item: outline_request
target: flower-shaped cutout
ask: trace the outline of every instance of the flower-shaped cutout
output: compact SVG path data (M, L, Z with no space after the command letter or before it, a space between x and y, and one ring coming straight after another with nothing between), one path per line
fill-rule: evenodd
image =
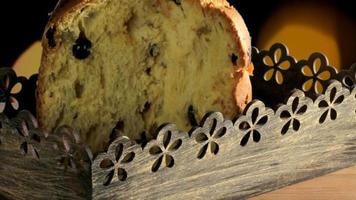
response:
M179 149L181 147L182 143L182 139L178 138L177 134L179 134L174 125L170 124L168 124L161 128L157 136L157 139L150 143L149 148L149 154L156 157L156 158L151 168L151 172L156 172L160 169L162 165L165 165L165 167L171 168L174 166L175 162L173 155L173 153Z
M124 181L127 179L128 175L127 170L126 172L125 165L126 165L134 160L136 154L132 151L127 151L128 145L126 144L130 143L129 139L125 137L120 137L111 144L107 153L108 157L102 159L99 165L100 168L106 171L106 175L103 184L104 186L108 186L114 179L116 177L118 181Z
M89 170L87 169L90 167L90 163L93 157L90 149L84 144L80 141L80 137L76 130L68 126L62 126L57 128L54 134L52 134L49 136L57 142L54 146L55 149L61 152L61 154L57 160L59 165L63 166L66 171L69 168L79 171Z
M336 120L337 118L337 111L335 107L343 102L345 98L345 96L342 92L342 87L340 82L334 81L328 88L324 96L319 97L319 98L316 102L319 108L324 110L324 111L321 116L320 115L319 122L320 124L324 123L328 116L329 116L331 120Z
M219 143L219 139L226 135L229 130L230 130L232 126L232 122L228 120L224 120L222 115L223 114L215 112L217 113L209 113L205 118L204 116L204 121L203 126L195 129L192 134L192 137L196 139L194 140L201 145L200 149L197 155L197 158L200 159L204 158L207 152L209 152L213 155L219 154L218 153L220 148Z
M22 89L22 85L20 81L17 79L21 79L21 77L18 78L15 73L12 69L4 68L0 70L0 113L4 112L6 110L15 111L19 109L19 103L16 97L16 95L20 93Z
M19 124L17 130L19 134L23 137L23 140L20 146L20 150L23 155L31 154L33 158L38 159L40 158L39 151L39 146L41 142L42 134L38 129L38 124L36 120L32 114L27 111L21 111L18 115L16 120L19 120Z
M251 136L253 140L256 143L260 142L262 136L260 130L264 125L266 125L269 119L269 115L268 112L274 112L269 109L266 109L262 101L253 101L246 107L245 112L244 111L245 116L240 116L236 122L235 123L235 127L236 125L238 129L243 132L243 136L240 142L240 146L246 146L249 140Z
M325 85L331 77L335 77L336 73L336 69L328 65L328 61L327 59L323 54L319 53L315 53L310 56L308 60L303 60L298 63L301 67L301 71L304 76L306 77L306 81L303 83L302 87L303 91L307 92L311 91L315 93L315 94L319 94L323 93Z
M346 87L350 89L354 88L356 84L356 63L349 68L350 69L345 70L341 70L336 76L337 80L338 80Z
M298 90L292 94L288 101L286 105L280 107L277 111L276 115L280 115L279 116L283 121L287 121L282 128L281 133L283 135L287 133L290 128L291 127L295 132L299 131L301 124L299 118L306 112L308 108L307 104L312 102L309 98L305 98L304 94L302 91ZM300 101L303 100L302 102Z
M280 44L276 44L271 47L270 51L266 52L262 56L262 58L263 64L269 68L264 74L263 77L265 81L269 81L273 78L275 80L277 84L281 85L284 81L284 71L288 70L295 62L295 60L290 56L288 56L288 50L284 45Z

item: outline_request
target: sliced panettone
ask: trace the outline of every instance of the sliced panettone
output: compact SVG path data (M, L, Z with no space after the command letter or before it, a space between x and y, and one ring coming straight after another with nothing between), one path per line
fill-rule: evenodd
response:
M39 76L37 96L37 107L39 122L44 128L51 130L61 125L66 124L78 129L82 137L95 151L102 150L108 141L113 127L136 140L143 131L151 133L159 125L166 122L176 123L179 129L188 131L189 127L194 126L208 111L220 111L227 117L234 118L251 99L251 87L249 79L250 63L250 37L243 20L236 10L223 0L88 0L63 2L58 5L46 29L43 39L44 51Z

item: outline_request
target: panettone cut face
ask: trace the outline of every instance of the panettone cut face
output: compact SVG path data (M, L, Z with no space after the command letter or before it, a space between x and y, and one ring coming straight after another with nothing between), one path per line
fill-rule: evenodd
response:
M198 1L182 1L178 5L175 1L149 0L135 0L117 1L111 0L96 4L87 4L73 14L63 17L63 22L51 24L47 30L44 39L45 50L43 56L39 79L38 102L38 115L40 122L45 128L50 130L63 124L67 124L78 129L82 137L95 150L102 150L107 143L112 129L120 122L120 131L134 139L144 132L152 133L162 123L173 122L182 130L186 130L200 120L207 111L219 111L232 118L240 111L234 96L238 80L234 74L240 69L238 49L232 33L232 27L224 15L216 10L203 9Z

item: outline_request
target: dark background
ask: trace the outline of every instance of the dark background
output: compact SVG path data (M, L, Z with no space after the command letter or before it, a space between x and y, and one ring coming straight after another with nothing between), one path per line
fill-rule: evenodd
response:
M24 51L27 47L35 41L40 39L47 21L50 13L56 5L57 0L10 0L0 6L0 22L1 26L0 49L0 66L11 66L20 53ZM309 2L314 2L322 4L329 4L342 12L356 23L356 8L352 0L297 0L272 0L268 1L252 0L229 0L231 4L234 4L244 18L252 37L253 45L256 45L256 40L263 24L269 16L282 6L286 4ZM353 57L356 63L356 53L353 53L354 57ZM356 52L356 49L351 49L347 51L351 51ZM351 64L349 60L345 65Z

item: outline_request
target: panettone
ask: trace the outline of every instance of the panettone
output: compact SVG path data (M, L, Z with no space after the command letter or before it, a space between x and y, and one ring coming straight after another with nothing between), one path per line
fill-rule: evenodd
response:
M161 123L173 122L183 131L194 125L209 111L219 111L231 118L238 114L251 99L251 87L249 79L250 68L250 37L245 24L239 13L224 0L80 0L60 2L54 12L43 37L44 50L40 68L37 95L37 111L40 124L47 130L51 130L61 125L66 124L78 129L82 137L95 151L102 150L107 143L113 128L136 140L142 132L152 133Z

